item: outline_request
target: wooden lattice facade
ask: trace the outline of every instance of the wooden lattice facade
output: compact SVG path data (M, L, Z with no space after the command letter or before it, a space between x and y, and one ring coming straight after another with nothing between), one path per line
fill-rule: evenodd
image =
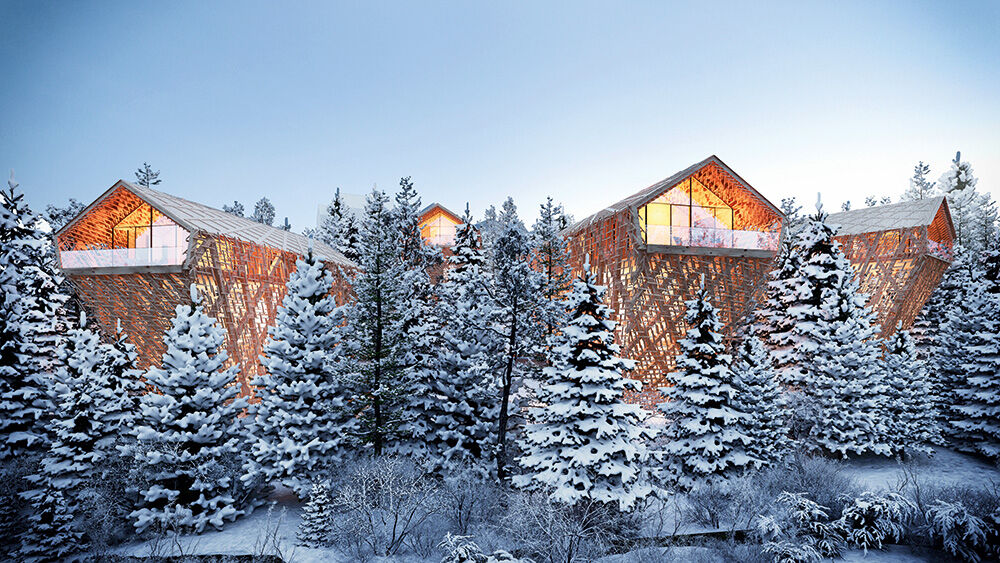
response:
M140 368L159 362L165 349L163 338L177 305L189 303L189 284L195 284L204 298L207 313L215 317L225 330L230 363L240 363L242 393L251 394L249 381L262 370L259 360L261 350L284 294L297 257L305 253L312 243L315 254L325 261L338 280L334 290L341 303L349 296L348 279L355 266L333 248L297 235L141 186L119 181L56 234L61 268L106 332L113 334L119 321L139 351Z
M854 268L863 293L869 295L869 304L877 314L884 338L891 335L898 326L909 328L950 264L954 237L954 230L946 198L942 196L927 199L848 211L831 215L828 221L839 226L837 239Z
M703 279L728 334L749 317L761 293L779 245L783 220L782 213L723 163L715 155L593 215L564 231L569 247L571 265L578 274L587 255L599 283L607 286L607 302L616 314L616 337L624 357L635 359L638 365L631 376L643 381L645 390L638 401L648 405L661 399L657 389L665 384L665 376L674 369L678 340L684 337L685 301L692 299Z

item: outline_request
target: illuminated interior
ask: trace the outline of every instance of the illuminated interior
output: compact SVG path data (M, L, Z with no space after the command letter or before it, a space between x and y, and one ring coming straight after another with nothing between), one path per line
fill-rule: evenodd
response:
M453 245L456 233L457 226L461 224L460 220L451 214L439 207L434 207L421 218L420 226L422 238L430 245L448 247Z
M66 231L59 235L58 242L61 267L68 269L179 265L183 263L188 244L189 233L164 214L127 190L120 187L81 217Z
M646 244L653 245L764 250L777 250L780 233L780 219L760 203L747 200L737 202L725 192L720 188L712 189L694 174L638 209L640 228Z

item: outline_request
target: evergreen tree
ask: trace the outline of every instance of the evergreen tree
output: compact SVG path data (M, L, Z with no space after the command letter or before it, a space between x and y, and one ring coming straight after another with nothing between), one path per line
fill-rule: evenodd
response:
M85 209L86 205L73 198L69 198L67 204L61 207L54 204L47 204L44 215L53 232L57 231L78 215Z
M144 162L142 166L135 171L136 183L140 186L150 188L160 184L162 180L159 179L160 171L153 171L152 167L147 163Z
M235 199L232 205L223 205L222 210L227 213L235 215L239 217L245 217L245 209L242 203L236 200Z
M568 264L567 244L564 238L559 234L562 228L564 211L561 205L555 205L549 196L545 203L541 204L540 216L533 226L533 234L536 239L534 261L535 269L542 274L542 296L545 301L542 311L542 319L545 325L545 340L553 338L557 327L561 327L565 320L562 299L571 286L571 270Z
M359 263L360 271L354 281L355 301L348 307L344 335L343 377L350 390L351 404L358 413L360 438L372 446L375 455L381 455L396 437L402 414L403 388L409 376L406 360L406 343L403 322L403 310L407 289L404 285L405 270L395 224L388 206L388 198L380 191L374 190L368 196L362 224Z
M252 477L258 470L268 482L280 482L291 489L301 498L305 498L312 483L326 478L339 463L347 441L355 432L355 421L344 405L346 396L339 390L336 369L338 348L343 311L337 307L331 292L334 282L333 276L311 252L296 261L296 270L287 281L287 291L265 344L261 360L266 373L253 381L260 402L251 407L250 432L253 436L251 451L254 470L246 473Z
M67 296L58 290L62 282L51 259L48 235L42 231L39 217L25 204L12 175L8 183L9 189L0 193L0 284L3 306L0 315L0 460L34 451L39 452L46 448L45 419L53 410L49 393L52 376L58 362L57 353L61 336L65 331Z
M410 432L413 437L423 436L417 451L426 457L432 472L446 474L469 466L480 468L484 474L489 472L485 464L493 451L497 393L493 360L497 347L493 333L487 330L484 320L489 316L489 299L486 291L490 283L478 234L467 205L463 221L457 228L447 279L439 285L436 317L442 328L435 370L426 372L425 388L416 398L416 410L422 414L411 426Z
M940 442L940 432L937 424L936 407L925 363L918 357L915 345L908 331L897 328L896 333L890 338L883 355L884 384L886 389L885 401L881 414L882 423L888 426L889 443L895 453L905 455L915 452L932 453L929 444Z
M723 479L750 466L754 460L747 455L744 445L752 441L742 430L748 415L736 409L734 397L736 390L733 386L732 359L725 349L720 332L722 326L716 310L709 301L708 294L703 283L694 300L686 301L687 309L685 320L688 326L686 337L678 342L681 351L676 359L678 370L667 377L672 386L661 389L668 401L659 405L669 421L664 451L668 456L668 470L681 490L689 490L698 484Z
M936 182L928 180L927 176L930 172L930 166L921 161L914 166L914 172L909 182L909 187L902 196L902 201L907 201L920 200L931 197L935 194L935 190Z
M513 483L521 488L544 491L555 501L571 505L584 501L594 501L628 512L653 491L643 480L642 467L649 459L644 442L653 435L642 427L642 414L640 406L624 402L625 391L640 392L641 382L624 378L624 372L634 367L634 361L617 358L620 348L613 342L615 321L610 320L610 311L603 301L606 288L597 285L587 262L582 276L574 285L565 302L571 317L562 329L561 341L549 354L550 367L544 368L545 382L539 386L537 398L543 405L530 410L533 422L526 426L524 453L518 460L527 473L513 477Z
M136 368L138 354L135 346L128 341L128 337L123 330L119 319L116 323L116 332L113 342L102 346L103 355L102 367L106 372L108 380L108 385L114 395L121 398L120 402L111 404L111 408L107 413L108 419L114 421L117 426L126 430L133 427L135 419L139 412L141 396L146 392L146 387L142 380L142 371Z
M74 516L70 503L58 488L47 487L33 504L33 509L26 532L22 535L19 561L28 562L45 562L71 560L80 552L83 541L83 534L74 528Z
M237 366L223 368L228 359L224 346L225 334L204 311L201 297L192 284L190 305L179 305L165 338L166 348L162 366L150 368L145 374L146 381L154 390L141 396L141 415L135 430L139 445L135 450L136 461L145 467L150 486L141 492L142 506L131 514L138 532L157 525L201 532L209 524L221 529L224 522L244 513L233 491L238 490L239 478L231 468L240 461L244 446L238 417L248 404L244 398L238 398Z
M275 218L275 208L268 198L264 197L256 202L253 213L250 218L251 219L256 222L267 225L272 226Z
M312 485L309 495L309 500L304 507L301 521L297 530L296 535L299 544L308 547L324 547L331 543L332 530L335 523L336 511L332 501L330 486L325 483L317 483Z
M760 340L750 335L739 346L733 366L734 409L748 415L741 422L742 432L749 440L745 445L747 453L758 467L772 465L781 461L790 447L787 424L788 415L784 397L776 379L769 353Z
M332 202L327 206L325 214L318 225L317 234L318 239L338 250L347 258L356 262L358 258L359 232L357 220L342 199L339 188L337 188Z
M800 399L796 416L799 427L807 430L802 437L803 445L809 450L847 457L848 453L860 454L870 452L889 455L888 433L878 415L883 411L885 393L879 361L879 346L874 313L865 306L865 297L858 294L858 287L838 246L834 244L834 261L844 273L833 278L837 284L822 296L813 319L805 325L806 337L803 341L810 344L806 366L804 383L797 393Z
M960 305L949 310L946 331L950 338L950 346L956 347L959 373L951 390L950 423L948 431L957 448L967 451L974 451L995 459L1000 457L1000 282L997 278L997 262L1000 257L995 249L988 254L984 276L980 282L966 286Z
M489 290L491 305L488 320L490 328L501 343L502 347L497 355L500 386L500 402L497 431L497 474L499 479L504 480L507 474L507 436L510 424L511 403L515 379L523 368L517 361L528 356L539 339L541 328L536 321L536 316L541 306L541 275L532 269L530 261L533 251L532 240L518 217L512 200L508 198L499 219L504 225L491 254L491 276L492 286Z
M988 193L980 193L976 191L978 181L969 162L961 160L961 154L957 153L948 170L944 172L938 182L938 186L947 197L956 233L956 243L969 249L978 252L987 248L996 236L996 228L997 212L995 204Z

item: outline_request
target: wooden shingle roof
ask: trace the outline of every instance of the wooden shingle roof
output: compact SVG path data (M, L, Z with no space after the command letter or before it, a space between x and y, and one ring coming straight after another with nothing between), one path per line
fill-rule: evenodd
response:
M863 208L831 214L828 220L830 224L839 225L838 235L851 235L890 230L930 226L943 206L948 219L947 223L954 237L954 228L952 224L945 195L919 200L909 201L886 205Z

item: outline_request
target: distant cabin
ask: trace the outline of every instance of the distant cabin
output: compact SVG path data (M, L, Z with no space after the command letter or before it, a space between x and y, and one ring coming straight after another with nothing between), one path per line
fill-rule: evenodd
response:
M952 250L955 238L955 232L946 197L939 196L915 201L857 209L830 215L829 222L839 226L837 239L854 268L863 293L869 295L869 306L877 313L883 336L893 335L897 326L908 329L942 278L953 258Z
M216 318L226 332L230 364L240 364L242 393L251 394L249 381L262 370L259 359L268 328L272 325L297 258L311 248L338 279L335 291L340 303L347 299L349 287L341 275L357 267L334 248L301 235L262 224L156 190L120 180L56 233L59 265L85 305L95 314L105 332L113 334L119 321L138 350L140 367L159 364L165 349L163 338L177 305L190 303L189 284L195 284L204 298L206 312Z
M703 279L728 335L749 317L773 263L781 239L784 216L781 211L716 157L712 156L593 214L563 231L568 241L571 265L578 275L587 256L599 283L608 286L606 298L617 319L616 339L622 349L621 356L636 360L638 366L632 376L644 382L644 390L638 401L650 405L660 400L658 388L666 385L665 376L674 369L679 340L685 336L685 301L691 300Z

